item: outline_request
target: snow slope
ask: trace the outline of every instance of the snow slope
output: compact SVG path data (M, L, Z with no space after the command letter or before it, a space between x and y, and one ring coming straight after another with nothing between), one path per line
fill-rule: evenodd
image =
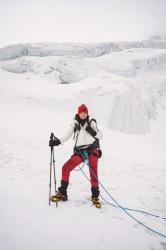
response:
M15 59L3 61L0 62L0 66L3 70L16 73L33 73L42 77L53 83L58 84L73 83L77 84L73 93L73 87L66 87L68 95L73 95L77 96L82 94L87 95L94 93L98 96L96 105L100 105L104 111L99 114L103 124L112 129L123 132L133 134L147 134L150 130L150 122L156 119L157 111L160 107L160 99L165 95L166 89L165 83L166 81L166 49L136 48L130 49L110 53L96 58L83 58L78 55L76 56L47 56L43 57L31 56L23 56ZM61 96L61 87L57 85L56 90L57 96Z
M44 57L28 56L1 62L0 79L0 112L1 116L0 135L1 140L0 149L0 187L1 191L0 202L0 247L4 250L12 249L17 250L73 249L88 250L94 249L137 250L166 250L166 240L146 230L133 221L118 208L114 208L102 201L102 210L97 210L90 203L90 185L81 172L72 171L68 193L69 197L68 203L59 203L58 209L54 203L49 208L48 201L49 167L50 150L48 146L49 134L53 131L57 137L65 132L70 121L76 112L79 104L84 103L88 105L91 115L98 119L98 124L104 135L101 145L103 152L103 156L99 163L99 174L100 180L113 196L121 205L146 211L166 217L166 203L164 198L166 194L165 181L165 169L166 159L165 152L166 142L165 138L166 112L165 58L165 49L147 49L139 48L116 52L95 58L65 57L60 56ZM61 175L61 165L72 155L73 139L55 149L57 184L59 186ZM62 84L60 77L53 71L45 74L44 70L53 65L61 69L65 59L68 65L74 65L72 69L78 79L75 83L69 84ZM154 229L166 234L166 223L162 220L132 212L135 217ZM101 188L101 193L108 201L112 203L110 199ZM28 63L22 72L21 62ZM79 76L83 73L87 76L79 80ZM88 169L85 165L83 169L88 176ZM72 79L70 71L66 79ZM81 65L74 62L80 59Z

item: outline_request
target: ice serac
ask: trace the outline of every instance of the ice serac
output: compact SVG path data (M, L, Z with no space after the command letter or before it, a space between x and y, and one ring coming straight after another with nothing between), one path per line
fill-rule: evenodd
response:
M129 93L125 95L120 95L116 96L114 102L109 122L110 126L110 128L119 131L124 132L130 134L145 134L150 132L150 120L155 118L156 112L156 105L147 100L142 100L132 93Z

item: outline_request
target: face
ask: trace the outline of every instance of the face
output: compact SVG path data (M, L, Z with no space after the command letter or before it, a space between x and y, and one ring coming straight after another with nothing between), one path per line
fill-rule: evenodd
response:
M79 115L80 118L84 120L85 119L87 118L88 114L84 112L81 112Z

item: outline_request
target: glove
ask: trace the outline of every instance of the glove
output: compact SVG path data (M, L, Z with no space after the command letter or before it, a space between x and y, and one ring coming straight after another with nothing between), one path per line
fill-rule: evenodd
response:
M90 126L87 126L86 129L86 131L94 137L95 137L97 133L96 134L96 130L95 132Z
M102 157L102 153L101 149L98 149L98 152L99 156L97 157L101 158Z
M61 143L59 139L55 139L57 140L50 140L49 142L49 146L52 147L60 145Z

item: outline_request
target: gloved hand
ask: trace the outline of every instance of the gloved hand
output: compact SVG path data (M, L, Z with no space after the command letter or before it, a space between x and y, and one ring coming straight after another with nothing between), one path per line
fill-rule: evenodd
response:
M57 140L50 140L49 142L49 146L52 147L60 145L61 143L59 139L55 139Z
M98 152L99 156L97 157L101 158L102 157L102 153L101 149L98 149Z
M93 137L96 136L97 132L96 134L96 130L95 132L90 126L87 126L86 129L86 131L92 135Z

